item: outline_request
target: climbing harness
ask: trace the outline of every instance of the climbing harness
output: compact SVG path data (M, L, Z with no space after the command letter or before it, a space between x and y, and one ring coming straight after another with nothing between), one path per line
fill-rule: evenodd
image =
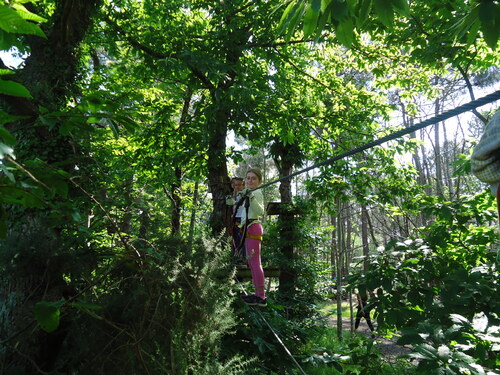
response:
M263 240L263 236L261 235L254 235L247 233L246 236L246 238L248 238L261 241Z
M233 243L235 247L235 255L239 258L244 258L242 252L245 244L245 240L248 236L247 232L248 226L253 220L246 219L243 228L241 228L242 232L242 237L241 235L240 243L236 245L233 237ZM248 213L250 202L248 195L246 195L239 200L235 208L235 212L233 215L233 222L235 222L235 217L236 213L241 205L245 203L246 218L248 218Z

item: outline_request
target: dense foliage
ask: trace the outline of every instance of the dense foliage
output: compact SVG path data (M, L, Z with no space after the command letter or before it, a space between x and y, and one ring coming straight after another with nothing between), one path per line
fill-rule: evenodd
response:
M266 202L280 200L278 214L265 216L264 265L279 272L278 278L268 278L268 309L249 308L238 299L247 282L236 279L224 229L230 225L231 208L225 205L231 174L243 175L248 167L261 167L268 182L421 121L498 85L498 1L328 0L259 1L9 0L0 4L0 49L16 57L17 66L8 66L0 59L0 374L269 374L300 373L287 351L311 374L474 374L493 373L500 366L499 273L495 202L470 173L469 153L495 108L495 104L474 111L476 121L460 116L449 127L436 123L433 134L422 131L271 186L264 191ZM347 332L344 308L350 309L352 331L352 291L373 291L369 306L378 324L377 335L400 336L397 343L410 347L409 360L384 357L373 340ZM318 304L334 299L334 320L325 318Z

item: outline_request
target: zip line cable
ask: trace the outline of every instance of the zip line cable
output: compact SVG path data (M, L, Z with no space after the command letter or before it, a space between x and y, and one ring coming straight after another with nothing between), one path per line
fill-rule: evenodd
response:
M291 178L322 166L324 166L374 147L403 136L437 123L458 115L465 112L472 110L500 99L500 89L494 92L478 99L462 105L426 120L425 120L420 123L404 129L397 131L379 139L370 142L339 155L328 159L301 170L267 183L261 185L254 190L262 189L284 180L291 179Z
M299 370L301 374L306 375L307 375L302 368L295 358L289 350L285 345L276 332L268 322L258 308L253 309L258 313L260 317L264 322L273 334L278 342L283 348L288 356L291 358L295 365ZM247 295L246 291L240 283L238 283L239 286L242 290L245 295Z

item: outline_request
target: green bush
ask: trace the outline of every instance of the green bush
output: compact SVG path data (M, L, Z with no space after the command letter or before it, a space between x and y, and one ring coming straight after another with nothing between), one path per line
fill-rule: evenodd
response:
M367 273L354 275L351 279L351 287L375 291L375 296L369 302L373 307L377 319L379 331L401 331L402 335L398 343L402 345L412 345L414 352L411 357L419 360L418 373L452 374L456 373L481 374L488 369L498 368L500 345L500 274L497 254L492 247L496 239L494 226L488 226L489 222L496 225L496 214L493 199L487 193L469 197L464 197L454 202L443 202L435 198L429 198L422 203L421 211L434 217L433 223L422 230L425 239L409 239L403 242L392 241L369 256L370 268Z

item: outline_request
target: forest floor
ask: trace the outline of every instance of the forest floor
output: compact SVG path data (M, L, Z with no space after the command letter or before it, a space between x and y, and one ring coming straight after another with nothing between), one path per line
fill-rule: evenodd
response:
M375 331L375 345L380 351L384 355L388 358L394 359L400 355L410 353L412 348L400 346L396 344L398 337L387 338L379 335ZM342 326L344 332L350 332L351 323L349 311L349 306L347 303L343 303ZM335 310L334 304L326 304L321 307L322 313L330 312L328 319L331 327L337 327L337 318L336 314L331 314L331 312ZM364 318L361 321L356 333L363 335L369 338L371 337L371 332ZM376 326L376 321L372 319L372 323Z
M375 345L380 351L383 354L389 358L393 359L400 355L410 353L411 349L407 347L403 347L396 344L398 337L388 338L383 337L375 333ZM357 333L364 335L367 337L371 337L371 332L365 320L362 319L358 328ZM350 318L343 318L343 330L350 330ZM332 326L336 328L336 317L332 317Z

